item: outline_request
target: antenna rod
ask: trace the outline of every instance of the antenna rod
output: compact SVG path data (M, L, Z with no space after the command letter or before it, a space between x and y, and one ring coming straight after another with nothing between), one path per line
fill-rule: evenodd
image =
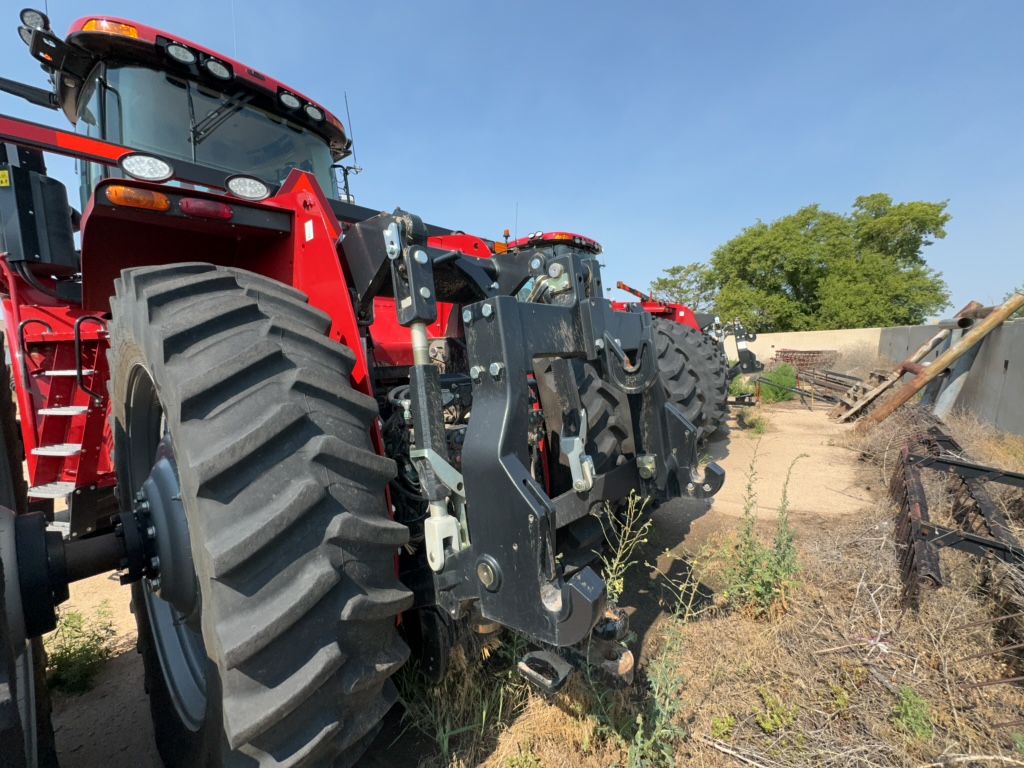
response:
M352 149L352 165L348 166L339 166L343 174L343 182L345 201L350 203L354 202L350 188L350 175L358 175L362 170L357 161L349 104L347 96L347 91L344 91L344 97L346 112L346 118L348 129L348 136Z
M354 134L347 95L347 90L344 93L344 98L346 110L346 117L348 128L348 132L349 138L352 142L352 157L354 166L358 168L358 165L354 140Z

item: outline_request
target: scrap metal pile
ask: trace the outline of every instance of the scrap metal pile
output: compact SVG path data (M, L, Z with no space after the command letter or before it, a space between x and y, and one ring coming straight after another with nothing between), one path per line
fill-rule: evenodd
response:
M921 434L911 436L901 452L890 482L890 496L898 508L895 535L903 585L902 597L905 609L917 605L927 590L939 588L944 585L940 555L942 549L957 550L981 559L993 566L986 580L992 599L993 617L960 626L955 630L966 630L994 624L999 641L994 648L958 660L963 662L990 656L1001 656L1006 662L1010 674L966 685L975 688L1024 682L1024 667L1021 651L1024 647L1024 549L1008 524L1007 518L1020 519L1024 514L1024 495L1011 496L1004 513L993 499L992 483L1024 490L1024 475L973 462L963 448L936 423ZM922 475L926 470L943 475L942 498L950 501L949 514L955 527L939 525L932 521ZM1024 720L992 724L996 727L1014 727L1024 724Z
M937 425L932 425L924 435L904 446L891 480L890 495L899 508L896 531L897 542L905 548L901 556L901 569L904 586L903 600L908 603L917 596L921 588L943 586L937 550L944 548L956 549L979 557L995 559L1024 570L1024 551L986 487L989 482L1024 488L1024 475L971 462L963 448ZM921 478L922 468L946 474L944 491L952 501L951 515L959 528L954 529L937 525L930 520L928 504ZM1024 514L1024 504L1020 504L1019 513Z

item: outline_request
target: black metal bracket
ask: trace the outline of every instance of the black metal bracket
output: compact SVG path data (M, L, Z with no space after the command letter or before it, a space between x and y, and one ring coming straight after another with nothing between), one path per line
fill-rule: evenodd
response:
M529 651L518 663L517 667L519 674L537 690L547 695L552 696L560 691L564 686L574 670L573 666L552 651Z
M910 455L908 460L915 466L924 467L952 472L964 479L987 480L1020 488L1024 488L1024 474L1017 473L981 465L950 457Z
M1024 548L1013 546L995 539L981 536L928 523L921 523L920 532L922 538L936 548L950 548L966 552L979 557L993 557L1003 562L1017 566L1024 566Z

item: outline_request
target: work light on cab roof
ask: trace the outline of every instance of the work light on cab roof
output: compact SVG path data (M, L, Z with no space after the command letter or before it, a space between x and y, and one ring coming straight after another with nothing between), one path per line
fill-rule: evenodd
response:
M79 100L88 96L86 86L101 64L122 70L143 68L189 79L244 103L248 107L283 116L297 127L311 132L324 139L333 163L351 155L351 142L338 118L308 97L262 73L195 43L136 22L114 17L85 17L72 24L65 41L53 33L47 15L31 8L21 12L20 36L30 47L32 55L50 71L57 72L55 102L74 124L83 117Z
M566 232L546 232L538 231L508 243L508 248L524 248L558 244L571 244L582 250L596 255L603 252L601 245L593 239L577 234Z

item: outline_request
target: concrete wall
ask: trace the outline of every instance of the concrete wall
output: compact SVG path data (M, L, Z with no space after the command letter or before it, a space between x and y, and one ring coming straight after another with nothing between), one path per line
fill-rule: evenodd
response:
M777 349L791 349L808 351L815 350L835 350L841 353L868 352L878 349L882 330L878 328L863 329L795 332L760 334L749 346L762 362L766 363L772 359ZM732 340L726 342L727 350L732 354Z
M967 410L1001 430L1024 436L1024 320L1016 320L1005 324L991 332L981 343L962 389L955 401L955 407ZM879 343L879 354L901 362L939 330L934 326L883 328ZM924 359L930 361L949 346L948 341ZM939 398L948 382L944 381L937 389ZM955 331L951 337L954 342L963 333Z

